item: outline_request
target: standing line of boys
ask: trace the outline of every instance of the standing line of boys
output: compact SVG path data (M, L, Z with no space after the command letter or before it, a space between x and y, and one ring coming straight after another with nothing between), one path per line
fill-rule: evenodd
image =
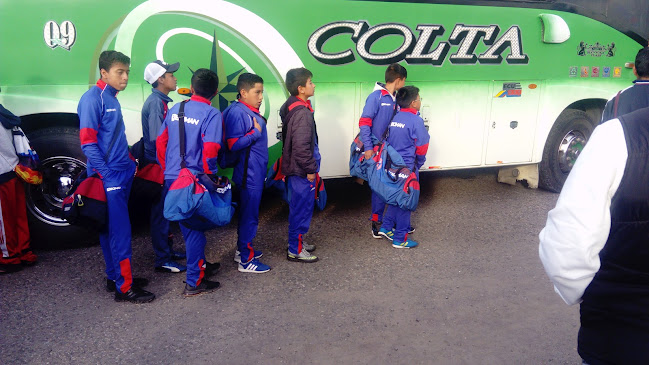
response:
M266 121L259 111L263 98L263 78L246 72L240 76L237 83L238 97L223 113L211 106L211 101L218 91L218 75L207 69L195 70L191 80L191 98L168 109L169 93L176 89L177 80L173 74L180 65L155 61L146 66L144 77L152 86L152 92L143 106L142 117L144 161L158 163L164 175L164 185L161 197L151 205L151 237L156 257L155 270L176 273L186 271L184 295L191 296L219 288L219 282L206 279L217 271L219 264L207 262L205 256L206 238L204 232L181 226L186 248L186 255L173 251L168 235L169 223L162 215L165 196L182 167L178 124L181 119L193 121L185 124L185 145L184 158L187 168L202 179L207 179L218 171L217 158L221 149L236 156L233 178L241 193L236 254L234 258L240 272L267 273L271 268L259 260L263 253L253 248L259 221L259 209L268 162L268 142ZM82 149L88 160L88 173L96 173L102 178L107 197L108 223L99 236L106 264L107 290L115 292L115 301L147 302L154 299L155 295L141 288L148 284L147 280L133 277L131 267L131 235L127 204L136 166L129 154L120 104L116 97L128 84L130 59L118 51L105 51L99 56L100 77L96 85L85 93L79 102L80 134ZM303 241L309 229L314 207L315 178L320 168L320 156L314 111L309 100L315 93L312 73L303 67L288 71L286 78L286 87L291 95L281 108L283 152L282 172L286 177L289 206L289 223L287 260L303 262L316 262L319 258L311 253L316 247ZM423 163L428 142L428 135L418 114L420 103L418 89L409 87L397 94L404 84L408 72L401 65L393 64L385 71L386 84L378 84L374 92L369 96L360 121L361 135L366 146L366 159L372 157L374 140L383 140L387 129L396 126L408 126L392 133L387 142L394 144L412 170L417 172ZM373 191L371 220L374 237L394 238L394 247L414 247L417 243L407 238L410 227L410 212L390 206L381 228L385 203ZM174 261L185 257L188 261L186 266ZM184 119L179 117L181 105L184 109ZM401 122L390 125L393 117ZM397 102L402 109L397 114Z
M152 85L152 92L143 106L142 117L144 154L142 163L158 163L164 176L164 184L160 198L152 203L151 218L151 237L156 257L155 270L176 273L186 271L184 296L192 296L217 289L220 283L207 279L218 270L220 264L207 262L205 256L205 233L180 226L185 241L186 255L173 251L169 237L169 223L162 215L165 196L180 170L180 146L178 124L181 119L193 121L185 124L185 164L202 181L218 171L217 158L222 147L239 154L232 178L241 189L241 204L235 260L242 272L262 273L270 270L269 266L260 262L261 252L254 250L252 242L256 236L259 218L259 207L268 161L268 143L265 118L259 112L263 96L263 78L253 74L242 74L238 81L239 98L222 114L210 104L218 89L218 75L207 69L195 70L191 82L192 98L169 109L169 92L175 89L177 81L173 74L180 65L155 61L146 66L144 79ZM130 69L130 58L117 51L103 51L99 59L100 80L80 98L78 109L82 150L86 156L89 175L95 173L102 179L107 198L108 216L106 227L100 232L100 241L106 266L106 289L115 293L115 300L145 303L155 299L155 295L143 289L149 281L132 275L131 229L128 212L128 199L136 169L134 158L130 155L125 133L125 127L117 94L127 87ZM311 71L301 68L288 71L286 82L291 96L280 110L284 126L283 172L287 177L289 204L289 232L287 258L293 261L314 262L319 259L310 253L316 246L304 243L303 237L308 231L313 211L315 183L315 174L319 172L320 158L313 110L308 99L315 94ZM187 266L174 261L187 257ZM181 105L184 109L184 119L179 117Z

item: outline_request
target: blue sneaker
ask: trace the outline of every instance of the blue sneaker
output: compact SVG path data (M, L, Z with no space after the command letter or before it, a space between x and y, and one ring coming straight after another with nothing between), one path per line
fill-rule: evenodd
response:
M388 230L384 228L381 228L378 233L379 235L388 239L392 242L394 234L393 230Z
M160 266L155 267L155 271L160 272L174 273L178 273L186 271L187 267L186 266L181 264L174 261L169 261Z
M263 273L267 272L271 270L271 267L262 263L257 259L253 259L247 263L239 263L238 267L238 271L242 272L253 273Z
M240 251L236 250L234 258L234 262L241 263L241 260ZM263 256L263 253L260 251L254 250L254 259L258 259Z
M401 242L393 241L392 246L395 248L412 248L417 246L418 244L417 242L410 239L407 239L405 242Z

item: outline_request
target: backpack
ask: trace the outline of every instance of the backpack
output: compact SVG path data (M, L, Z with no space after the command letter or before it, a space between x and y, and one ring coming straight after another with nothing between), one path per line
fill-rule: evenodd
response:
M65 198L62 203L63 213L63 218L71 224L88 227L100 232L107 222L107 201L105 192L103 182L97 173L90 176L87 175L87 170L84 170L77 178L71 188L72 193Z
M245 162L244 181L244 185L247 175L247 163L249 158L250 152L250 147L244 150L236 151L231 151L228 146L227 142L226 133L226 126L225 122L230 111L230 108L239 107L235 104L231 104L231 106L224 111L222 118L222 138L221 149L217 158L217 162L220 168L224 169L229 168L234 168L239 163L239 159L242 154L245 153Z

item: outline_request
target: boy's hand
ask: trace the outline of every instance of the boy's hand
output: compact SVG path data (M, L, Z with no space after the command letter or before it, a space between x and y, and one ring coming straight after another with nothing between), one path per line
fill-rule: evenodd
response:
M374 152L373 150L368 150L364 152L364 154L365 160L369 160L373 156Z
M316 176L316 174L314 173L312 174L307 174L307 179L311 182L313 182L315 180Z
M257 122L256 118L253 118L254 128L258 130L260 133L261 131L261 127L259 123Z

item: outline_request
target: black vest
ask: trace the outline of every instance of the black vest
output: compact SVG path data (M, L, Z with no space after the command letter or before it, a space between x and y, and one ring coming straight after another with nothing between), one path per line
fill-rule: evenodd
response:
M649 364L649 107L619 117L625 136L628 154L625 170L620 185L611 202L611 226L607 242L600 253L601 267L584 293L580 310L581 318L581 326L578 338L578 350L581 357L589 364Z

